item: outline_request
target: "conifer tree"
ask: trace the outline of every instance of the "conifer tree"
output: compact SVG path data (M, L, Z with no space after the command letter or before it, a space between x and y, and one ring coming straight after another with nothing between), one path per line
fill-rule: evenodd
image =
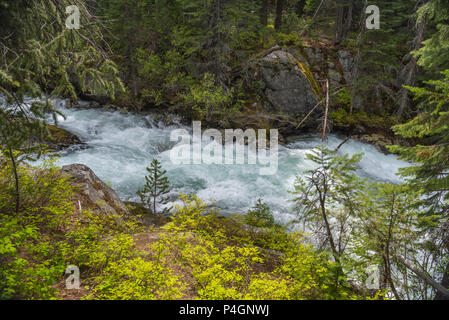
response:
M315 163L317 167L306 172L304 177L297 176L292 194L296 197L293 200L297 207L298 222L303 222L318 241L319 247L330 250L336 262L340 263L342 255L348 241L348 220L354 215L355 207L354 199L357 199L357 195L360 191L362 182L355 175L356 166L362 155L355 155L351 157L347 155L340 157L335 155L334 151L328 149L324 146L319 146L307 155L307 159Z
M422 111L417 117L407 123L393 127L395 133L405 138L419 139L420 143L412 147L396 146L389 147L391 151L399 153L401 159L413 162L411 166L401 169L401 174L407 178L409 184L416 190L421 190L423 195L419 205L425 208L425 214L426 222L419 226L423 231L427 231L428 241L427 250L431 252L434 259L443 271L441 284L445 287L449 288L449 265L447 258L449 251L449 126L449 69L442 73L443 79L429 81L425 83L431 87L408 87L415 99L419 101Z
M161 164L157 159L153 159L149 167L145 168L149 174L145 177L146 181L143 189L138 191L138 195L140 196L142 203L147 204L150 210L153 214L158 213L156 208L160 205L166 204L170 201L166 195L170 192L168 179L165 175L167 170L163 170ZM160 213L163 214L167 214L171 208L164 207Z
M262 202L262 199L259 198L256 203L251 210L248 211L245 217L245 223L251 226L262 228L268 228L274 226L274 218L270 208L268 205Z
M445 0L430 0L425 2L418 10L418 22L425 22L428 26L433 28L428 39L423 42L423 46L415 54L419 57L418 64L429 71L440 72L449 67L449 2Z
M0 18L2 25L0 32L0 43L3 53L0 65L0 93L2 97L0 112L0 148L12 164L14 178L16 185L16 212L19 212L20 202L17 168L21 160L28 158L32 154L39 155L43 145L39 145L49 134L45 121L35 121L43 118L46 113L52 114L55 122L57 113L54 109L50 99L44 99L45 94L51 97L66 97L76 100L79 93L88 94L109 95L112 99L117 89L123 89L116 66L108 57L107 53L102 47L103 36L101 23L92 16L82 0L68 1L45 0L31 1L18 0L16 1L0 2ZM76 5L80 13L80 29L70 29L65 25L66 9L70 5ZM34 102L26 103L27 98L32 98ZM31 138L37 143L30 143Z

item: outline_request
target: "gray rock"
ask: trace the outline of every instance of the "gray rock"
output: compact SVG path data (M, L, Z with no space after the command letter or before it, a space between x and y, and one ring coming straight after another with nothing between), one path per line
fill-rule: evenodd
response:
M62 172L71 176L70 183L76 187L78 193L77 197L83 208L108 215L129 214L129 212L126 206L121 200L114 190L101 181L90 168L82 164L72 164L61 167Z
M281 50L277 50L264 57L261 62L261 73L264 92L267 99L276 111L280 111L286 114L297 116L308 112L317 104L318 100L309 81L299 67L295 64L295 59L291 54Z
M338 53L339 61L342 67L343 71L344 78L346 82L347 83L351 83L352 79L352 75L354 63L354 58L350 51L344 50L339 50Z

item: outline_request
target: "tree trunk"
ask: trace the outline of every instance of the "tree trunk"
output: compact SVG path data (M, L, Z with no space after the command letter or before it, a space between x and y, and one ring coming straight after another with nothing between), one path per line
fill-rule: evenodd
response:
M403 116L404 112L409 109L410 101L408 91L408 89L404 88L403 85L410 86L415 85L415 79L417 67L417 59L413 56L411 56L409 61L402 69L399 74L398 79L398 84L400 88L398 95L399 108L396 115L400 118ZM413 45L411 46L410 51L415 51L421 48L424 35L426 28L426 23L423 21L416 26L416 35L413 41Z
M270 0L262 0L262 5L260 13L260 17L261 23L263 26L267 26L268 22L269 1Z
M425 272L420 269L412 264L412 263L405 259L401 256L397 254L393 257L396 259L413 272L426 283L434 288L437 292L438 297L441 299L449 299L449 289L447 288L443 285L439 283L432 278Z
M444 271L444 273L442 279L441 284L444 288L448 288L449 290L449 261ZM435 294L434 300L449 300L449 296L448 295L444 295L442 292L438 291L437 290L436 296Z
M17 170L17 166L13 152L11 148L9 148L9 155L11 160L12 166L12 170L14 175L15 181L15 213L17 214L19 213L20 205L20 190L18 174Z
M356 84L360 74L361 64L361 51L363 44L363 37L366 30L366 25L363 20L363 14L360 23L361 29L357 39L357 52L355 57L353 71L352 70L351 90L351 94L352 99L351 100L350 113L351 115L354 109L359 110L363 110L363 100L359 92L358 92ZM367 6L367 1L365 1L363 8L364 13Z
M276 30L279 30L282 24L282 18L284 6L285 0L277 0L276 10L275 27Z
M345 40L348 32L352 24L352 22L353 0L348 1L344 0L337 0L337 14L335 34L334 40L334 44L339 44Z
M299 17L303 16L306 3L306 0L299 0L296 5L296 13L298 16Z

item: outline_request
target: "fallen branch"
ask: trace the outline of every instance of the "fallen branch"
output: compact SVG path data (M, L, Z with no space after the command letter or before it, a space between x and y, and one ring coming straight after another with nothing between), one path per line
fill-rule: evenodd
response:
M426 283L434 288L435 290L446 298L449 299L449 289L446 288L429 276L426 273L398 254L397 253L394 257L406 267L412 271L420 278Z
M319 105L325 101L325 99L323 99L317 103L311 110L303 119L296 127L297 130L308 118ZM343 87L332 94L332 96L338 93L344 89Z
M351 138L351 136L347 136L349 137L346 137L344 141L341 142L333 152L335 153L338 152L338 151L343 145L344 144Z
M322 137L322 141L326 140L325 139L327 124L328 113L329 105L329 81L327 78L326 83L326 104L324 120Z

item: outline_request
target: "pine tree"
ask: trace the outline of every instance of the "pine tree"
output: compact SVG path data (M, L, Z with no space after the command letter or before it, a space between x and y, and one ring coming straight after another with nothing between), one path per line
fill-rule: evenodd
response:
M303 222L318 242L319 247L330 250L336 262L340 262L348 240L348 220L354 215L355 205L354 201L361 188L361 181L356 177L355 172L357 164L361 160L361 155L355 155L351 157L347 155L340 157L335 155L334 151L329 150L324 146L319 146L307 155L307 159L318 165L315 169L305 172L305 178L297 176L292 193L297 210L298 222Z
M433 80L424 82L434 88L414 87L408 87L414 96L415 100L420 101L420 105L423 109L421 113L415 118L407 123L393 127L395 133L405 138L416 138L421 140L420 144L410 147L395 146L390 148L392 152L400 152L400 158L416 163L414 165L401 169L401 174L409 178L409 182L417 188L422 189L427 196L425 202L431 211L437 212L448 211L449 199L449 130L448 126L449 120L449 69L442 73L444 77L440 80Z
M256 203L251 210L248 211L245 217L245 223L251 226L262 228L271 228L274 224L274 218L270 208L268 205L262 202L262 199L259 198Z
M419 59L418 64L427 69L427 71L439 72L449 68L449 2L446 0L428 0L418 10L418 22L425 22L428 26L433 28L429 38L423 42L423 45L421 49L417 50L416 55Z
M380 29L366 30L365 25L366 16L364 12L365 8L360 8L362 15L360 21L360 27L361 31L358 40L358 53L354 70L352 84L352 108L380 114L385 113L392 113L397 110L397 99L396 91L400 90L402 83L397 84L403 58L409 53L410 49L407 45L413 38L412 28L407 24L415 12L416 0L394 1L382 0L380 1L362 1L368 5L376 5L381 9L380 22Z
M413 162L411 166L401 169L400 173L405 176L413 189L422 191L423 195L419 205L425 208L425 217L428 221L419 227L428 233L428 239L427 249L431 252L436 263L443 270L442 285L447 288L449 287L449 265L447 258L449 251L449 129L449 69L442 73L443 79L424 82L431 87L408 87L416 100L420 101L422 112L412 120L404 124L393 127L395 133L405 138L419 139L420 143L412 147L396 146L389 147L391 151L399 153L401 159ZM442 295L441 290L437 296Z
M170 201L165 195L170 192L168 179L165 175L167 170L162 170L161 163L157 159L153 159L149 167L146 168L149 174L145 177L146 181L143 189L138 191L138 195L140 196L142 203L147 204L150 210L153 214L158 213L156 208L160 205L166 204ZM164 207L160 213L163 214L167 214L171 208Z
M109 59L107 53L102 47L103 37L101 23L94 19L81 0L69 1L44 0L32 1L19 0L15 1L0 1L0 18L2 25L0 32L0 44L4 52L0 66L0 91L3 106L0 110L0 147L11 163L16 184L16 213L20 208L20 190L17 168L21 160L28 158L32 154L39 156L44 146L30 143L31 138L41 144L49 134L45 121L37 121L34 119L42 119L46 113L52 114L55 122L57 113L54 109L50 99L43 99L46 94L52 97L68 97L76 101L79 93L89 94L108 95L113 98L116 91L123 89L115 64ZM65 25L65 7L73 4L77 5L80 12L80 29L68 29ZM29 105L25 102L26 98L35 98L34 102Z

